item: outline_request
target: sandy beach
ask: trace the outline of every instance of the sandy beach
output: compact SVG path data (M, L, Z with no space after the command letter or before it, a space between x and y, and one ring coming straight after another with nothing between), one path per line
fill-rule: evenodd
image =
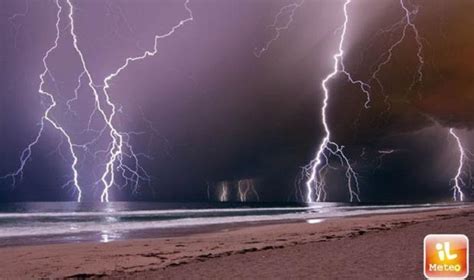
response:
M339 279L422 279L423 237L431 233L461 233L471 237L474 232L474 206L459 208L407 213L330 219L325 221L297 222L268 225L247 226L240 228L224 229L217 232L196 234L171 238L142 239L107 243L85 243L6 247L0 249L0 267L2 279L74 278L146 279Z

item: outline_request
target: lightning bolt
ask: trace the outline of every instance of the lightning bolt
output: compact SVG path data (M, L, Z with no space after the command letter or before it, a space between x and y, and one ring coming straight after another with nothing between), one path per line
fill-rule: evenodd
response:
M453 128L449 128L449 132L451 135L456 141L458 147L459 153L458 167L454 178L452 179L454 183L453 190L453 199L454 201L461 200L459 201L464 201L464 193L462 192L462 188L467 185L466 184L462 178L463 168L464 168L464 164L467 158L466 152L462 144L461 140L455 132Z
M228 200L229 194L228 187L228 183L226 182L222 182L221 185L219 199L220 202L224 202Z
M255 188L254 180L250 179L244 179L238 181L237 184L238 189L239 199L242 202L246 202L249 198L249 192L251 191L253 194L255 199L258 201L260 200L259 196Z
M411 12L405 4L404 0L399 1L402 11L403 9L404 16L401 20L380 33L394 32L402 26L402 31L398 39L379 57L378 61L380 61L377 65L368 82L370 85L374 82L379 86L381 93L384 97L384 101L387 106L388 111L391 107L389 97L386 93L383 84L380 79L379 75L383 68L385 66L391 62L395 49L405 41L408 31L411 29L415 36L414 36L417 46L417 52L418 64L416 72L408 89L408 92L411 92L415 85L423 81L423 72L424 62L422 38L419 33L418 29L414 23L413 16L417 14L420 8L416 7Z
M66 140L73 159L71 166L73 177L66 185L73 184L78 193L77 201L81 201L82 193L78 180L79 173L76 167L78 162L75 150L79 148L89 152L91 146L97 142L107 131L110 141L106 149L98 151L93 154L95 158L101 154L106 154L106 161L104 169L97 183L103 184L103 190L100 197L101 202L109 202L109 189L116 184L116 171L122 176L126 184L131 183L136 191L140 181L149 181L150 177L140 163L138 158L145 155L135 153L129 142L131 134L137 134L132 132L127 133L119 130L115 124L117 113L121 111L112 101L110 95L111 82L115 78L133 62L155 56L158 52L158 42L174 34L177 30L190 21L194 20L192 11L189 7L189 0L185 0L184 7L188 16L177 23L166 33L154 36L153 50L149 50L138 56L127 57L124 63L104 78L101 84L95 83L94 78L89 68L84 55L79 45L79 39L77 35L73 1L65 0L68 7L69 32L72 38L74 50L80 59L82 71L77 80L77 85L74 91L74 97L65 102L69 112L76 114L72 109L72 104L79 99L79 91L83 84L83 80L87 78L87 86L91 89L95 104L94 109L90 116L87 131L99 133L96 137L82 145L74 144L70 136L64 128L51 116L51 112L57 105L53 95L44 88L46 82L45 78L47 74L54 83L54 78L48 67L47 61L50 55L59 45L61 14L63 9L58 0L54 2L58 8L56 24L56 37L53 45L45 54L43 58L44 71L40 75L39 93L50 101L41 119L39 131L35 138L23 151L20 156L20 166L16 171L0 178L11 178L14 186L18 177L22 178L25 165L31 159L32 149L39 141L43 134L46 121L50 123ZM98 112L104 124L103 128L99 131L91 129L92 120ZM132 165L127 165L126 160L131 161Z
M55 121L51 115L51 111L56 107L57 103L52 93L48 92L45 88L46 79L44 78L48 75L54 82L54 77L49 69L47 61L51 53L55 51L58 47L58 43L60 36L60 31L59 27L61 20L61 14L63 9L58 0L56 0L55 3L57 7L56 20L56 36L53 44L46 52L42 59L44 70L39 76L40 82L38 90L39 94L49 100L49 104L43 114L40 121L40 128L35 138L22 152L20 158L20 167L14 172L1 177L4 178L12 178L13 187L16 183L16 179L19 175L22 180L26 163L31 159L32 151L33 147L38 143L43 134L46 122L50 124L59 132L61 136L65 138L67 142L69 150L73 159L71 166L74 178L69 182L73 184L77 193L77 201L80 202L82 197L82 191L78 179L78 172L76 168L78 158L75 152L75 148L82 147L82 146L74 144L70 136L66 131L59 123Z
M242 180L239 180L238 183L238 190L239 198L241 202L245 202L247 200L248 190L249 192L249 187L244 185Z
M68 108L68 112L70 112L77 116L77 114L72 108L73 102L77 101L79 97L79 91L82 86L82 80L85 75L86 75L86 71L82 71L78 78L78 82L76 87L74 90L74 97L66 101L66 104Z
M275 32L274 33L273 37L268 41L260 48L255 48L253 54L254 52L255 57L260 58L270 47L274 42L278 40L281 35L281 32L288 29L291 25L294 20L294 16L295 12L298 8L302 6L305 0L302 1L286 5L280 8L279 12L275 15L273 23L266 28L271 29ZM289 15L288 19L284 25L279 26L280 17L288 13Z
M359 193L359 186L358 177L349 160L343 151L344 147L339 145L331 140L331 133L327 119L327 110L329 102L329 93L328 82L339 74L343 74L351 83L360 87L363 92L367 94L367 100L365 105L368 106L370 100L370 96L368 90L369 86L361 81L353 79L350 74L345 68L343 61L344 50L343 48L345 36L349 19L347 9L352 0L346 0L343 6L344 20L338 46L338 51L333 56L334 63L333 70L322 80L321 85L324 95L321 116L325 134L320 145L315 157L307 166L303 167L303 176L307 178L305 183L306 189L306 202L323 201L326 199L325 182L325 178L329 165L329 159L330 155L336 156L339 160L342 166L346 167L345 175L347 180L347 186L349 193L350 201L356 200L360 202Z
M419 6L410 11L403 0L400 0L400 5L404 13L403 19L382 32L392 32L397 28L403 27L400 36L381 57L382 61L378 64L373 73L369 82L375 81L381 89L382 94L385 98L385 102L387 105L387 109L390 109L389 97L385 92L382 82L380 80L379 75L383 67L391 62L395 49L404 42L407 36L407 33L410 29L413 32L415 41L417 45L417 51L416 55L418 60L418 65L411 83L408 88L407 92L411 92L417 83L422 83L423 79L423 71L424 63L422 37L421 37L418 29L414 23L413 17L419 12ZM453 201L463 201L465 196L461 189L466 186L466 183L462 177L466 161L470 159L465 148L463 146L461 140L455 132L453 128L449 128L449 133L456 141L459 153L459 159L457 171L452 181L454 182L453 188Z
M180 28L188 22L194 20L192 11L189 7L189 0L185 0L184 7L188 13L188 17L181 20L166 33L154 36L154 45L151 51L147 50L142 55L131 57L127 57L122 65L116 69L103 80L101 88L103 98L105 102L101 99L99 93L96 88L98 86L94 84L92 76L88 68L83 54L78 45L78 38L75 29L73 6L71 0L67 0L70 10L69 18L71 25L71 32L74 42L74 47L81 60L82 66L89 81L89 86L92 90L95 98L96 109L100 114L105 122L108 129L111 142L107 151L108 159L105 165L105 170L100 179L104 187L100 198L101 202L109 202L109 190L116 182L115 171L119 171L126 182L131 182L136 190L140 180L149 180L149 176L139 162L138 155L134 152L133 148L129 143L130 133L121 132L114 124L114 119L117 113L116 105L111 100L109 91L111 87L111 81L115 78L133 62L143 60L149 57L155 56L158 52L158 42L172 35ZM134 165L131 167L124 163L124 158L131 159ZM106 105L110 112L105 111Z
M116 162L118 162L117 169L129 169L122 163L123 155L122 148L124 144L131 151L130 155L135 161L135 163L138 167L138 159L129 143L123 141L123 137L114 127L113 129L112 121L115 114L115 105L110 101L110 97L108 91L110 87L110 82L115 78L134 61L139 61L154 56L158 53L158 42L161 40L173 35L177 30L187 23L194 20L192 11L189 7L189 0L185 0L184 7L188 13L188 17L179 21L179 23L173 26L167 33L155 36L154 41L154 46L152 51L145 51L142 55L133 57L128 57L123 65L116 69L116 71L106 77L103 82L104 86L103 91L108 105L113 109L106 123L111 126L111 134L116 135L113 146L110 151L110 159L106 166L106 172L101 176L105 186L101 196L101 201L108 201L109 195L108 191L114 183L114 170ZM138 178L140 177L136 171L128 170L135 176Z
M325 200L326 196L325 185L325 176L328 171L330 154L336 156L342 165L346 167L347 186L351 202L355 199L359 201L359 185L357 174L352 167L348 158L343 152L344 147L339 145L331 140L331 133L327 121L326 113L329 100L329 90L327 86L328 82L339 74L345 75L348 81L355 85L359 86L360 90L366 95L366 101L364 107L369 109L371 101L371 84L375 82L380 88L388 109L390 109L390 103L379 76L383 67L390 63L392 59L394 50L406 39L409 30L413 31L417 47L417 52L418 64L416 72L410 85L407 91L411 91L417 83L421 83L423 79L423 70L424 64L422 39L412 17L418 13L418 7L411 11L405 4L404 0L399 1L404 16L401 20L382 32L393 32L398 28L403 27L400 37L380 56L379 61L368 82L363 82L352 78L351 74L346 69L344 63L344 52L343 45L349 19L347 9L352 0L346 0L343 7L345 20L341 28L342 29L338 51L333 57L334 61L334 67L332 72L322 81L321 85L324 93L324 97L321 116L325 134L315 158L307 166L303 167L303 174L307 179L305 183L306 187L306 201L309 202Z
M30 9L30 5L29 0L25 0L25 8L23 12L13 14L13 15L8 18L8 20L10 23L13 29L14 33L14 46L16 49L17 43L18 35L21 28L22 28L22 24L20 23L16 23L16 19L26 17L28 14Z

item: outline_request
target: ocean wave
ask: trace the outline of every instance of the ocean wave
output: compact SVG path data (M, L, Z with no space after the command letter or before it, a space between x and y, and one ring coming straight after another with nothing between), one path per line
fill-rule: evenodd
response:
M175 228L244 223L255 222L292 221L315 219L324 219L365 215L371 214L378 214L399 213L415 211L421 211L457 207L453 205L431 205L427 206L413 205L398 206L392 205L390 206L379 206L374 209L374 206L370 206L353 207L349 210L340 208L333 208L333 211L311 212L311 211L291 213L260 215L235 215L223 217L198 217L153 221L135 221L87 222L72 222L62 221L45 223L29 227L8 226L4 227L0 230L0 237L44 236L47 235L65 235L83 233L94 233L92 232L104 233L123 232L141 230ZM154 211L135 211L141 214L152 213L168 213L171 211L183 211L179 213L184 213L195 210L158 210ZM95 215L110 215L110 213L83 212L73 214ZM244 211L244 209L218 209L221 211L236 213ZM278 210L287 210L295 208L269 208L264 211ZM200 209L195 211L203 212L210 211L216 211L216 209ZM296 208L303 210L316 209L311 207ZM35 213L33 214L43 216L49 213ZM57 215L71 214L73 213L51 213ZM245 209L254 211L258 209ZM9 214L12 215L23 215L21 214Z

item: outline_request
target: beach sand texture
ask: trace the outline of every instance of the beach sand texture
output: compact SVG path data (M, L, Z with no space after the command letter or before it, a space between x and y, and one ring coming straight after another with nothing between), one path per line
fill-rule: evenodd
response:
M460 233L472 237L474 232L474 207L469 206L457 209L448 209L406 213L332 219L312 224L305 222L298 222L269 225L248 225L242 228L171 238L144 239L103 243L57 244L49 245L6 247L0 249L0 279L74 278L149 279L423 279L423 239L425 235L433 233Z

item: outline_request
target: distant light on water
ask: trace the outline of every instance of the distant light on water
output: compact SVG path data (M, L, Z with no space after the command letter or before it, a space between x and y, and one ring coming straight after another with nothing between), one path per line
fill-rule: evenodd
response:
M122 239L122 235L119 232L106 230L102 230L100 236L100 240L98 240L102 243L106 243Z
M102 243L106 243L110 242L109 237L109 236L106 231L103 231L101 235L101 237L100 242Z
M309 224L316 224L320 223L324 221L324 219L308 219L305 221Z

